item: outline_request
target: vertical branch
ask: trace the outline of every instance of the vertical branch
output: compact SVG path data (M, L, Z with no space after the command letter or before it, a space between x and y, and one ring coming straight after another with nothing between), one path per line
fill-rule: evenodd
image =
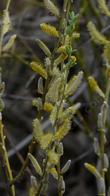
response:
M5 168L6 173L8 182L11 182L13 179L12 173L8 157L8 154L6 149L5 140L4 132L3 127L2 117L2 113L4 106L4 104L2 98L3 93L4 89L4 83L2 81L1 72L1 68L0 71L0 140L2 153L3 161ZM9 4L10 6L11 0L8 0L7 3L5 11L4 9L3 22L1 31L0 40L0 58L2 54L2 46L3 40L5 33L9 30L9 26L5 27L5 25L8 25L5 23L10 21L5 21L8 14ZM10 195L15 196L15 189L14 184L11 188L10 186Z

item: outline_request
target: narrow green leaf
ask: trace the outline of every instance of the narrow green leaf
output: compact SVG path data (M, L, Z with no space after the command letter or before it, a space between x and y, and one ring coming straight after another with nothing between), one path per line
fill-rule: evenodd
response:
M31 153L28 153L28 156L31 161L33 166L35 169L36 173L38 173L41 177L42 175L42 170L39 164L35 158Z

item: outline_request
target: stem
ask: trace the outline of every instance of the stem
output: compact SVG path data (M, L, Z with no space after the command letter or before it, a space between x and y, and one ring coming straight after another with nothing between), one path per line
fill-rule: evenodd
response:
M9 5L10 7L11 0L7 0L7 4L6 8L7 12L9 9Z
M34 196L40 196L41 190L42 190L43 182L47 173L46 168L47 168L48 160L46 156L46 159L43 173L42 178L40 183L39 188L36 195Z
M2 145L2 149L3 153L2 154L5 167L5 171L6 171L7 178L9 181L9 182L13 180L13 178L11 170L9 161L7 151L5 145L5 139L3 131L2 117L1 116L0 123L0 141ZM11 188L10 186L10 194L13 196L15 196L15 191L14 184Z
M103 126L100 130L99 128L99 140L100 154L99 158L101 161L101 171L100 173L104 180L104 183L106 183L105 181L105 177L104 164L104 160L105 146L105 137L106 123L107 119L108 107L107 107L106 106L106 111L101 111L104 112L104 116L102 117L105 119L102 119L103 123L102 127ZM105 101L107 105L108 106L109 97L110 91L110 80L108 77L107 79L107 83L105 97ZM106 194L106 189L105 192L102 193L102 196L105 196ZM99 195L101 195L100 193Z
M28 154L27 154L26 158L23 165L20 170L17 176L10 182L10 186L12 186L15 182L19 180L19 178L21 178L27 166L28 166L29 160ZM29 151L28 153L31 153L33 152L34 146L36 144L35 141L32 140L32 143L30 144Z
M0 141L3 154L2 152L3 161L5 166L5 169L8 181L11 182L13 179L12 173L8 157L8 154L6 148L5 142L5 138L3 130L2 116L2 112L1 114L0 121ZM2 51L2 45L4 34L3 30L1 30L0 41L0 57L1 59ZM14 185L10 187L10 195L15 196L15 189ZM6 11L8 11L11 0L8 0L6 7ZM0 84L2 89L3 82L2 84L1 74L0 72ZM0 95L0 98L2 102L2 91L1 89ZM3 109L4 108L1 108L1 113ZM1 73L1 69L0 71Z

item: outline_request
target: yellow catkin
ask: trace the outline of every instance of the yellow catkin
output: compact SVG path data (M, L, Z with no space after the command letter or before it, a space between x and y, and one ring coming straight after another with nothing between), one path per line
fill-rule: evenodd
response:
M77 75L73 76L69 81L66 86L65 93L66 98L67 96L74 95L74 94L80 85L81 85L83 77L83 73L81 70Z
M41 138L40 143L41 149L45 150L50 144L52 140L53 136L53 134L51 133L48 133L44 134Z
M66 119L61 126L60 125L54 136L54 139L58 141L61 141L68 133L71 127L71 121L68 119Z
M36 140L40 143L41 139L43 136L43 134L40 121L36 118L35 120L34 118L33 125L33 135Z
M98 0L99 7L102 13L109 17L110 17L110 13L109 8L108 8L105 0Z
M57 180L58 180L58 175L57 171L55 167L54 167L50 169L50 172L53 177Z
M57 164L59 160L59 155L52 150L51 150L49 151L48 152L48 159L51 164L57 165Z
M43 68L41 64L37 62L31 62L30 67L31 65L32 70L34 71L41 76L46 79L47 79L47 71Z
M66 35L65 40L65 45L70 45L71 39L69 35Z
M96 167L91 164L87 163L84 164L86 169L98 178L102 177L101 176L97 169L96 168Z
M65 53L66 47L67 46L63 45L61 46L57 49L57 53Z
M70 118L74 116L72 115L75 115L80 107L81 107L81 104L79 103L74 104L73 106L71 106L63 111L61 114L60 112L59 119L64 121L64 120L68 118L68 119L72 119Z
M56 79L54 80L50 83L50 85L49 89L46 95L46 102L49 102L54 103L58 100L60 87L61 85L61 79L59 76L58 78L54 78Z
M97 85L97 81L93 78L95 77L89 76L88 79L89 84L90 88L98 94L103 98L105 98L105 96L103 92L100 88L98 84Z
M40 24L40 26L42 30L42 31L51 36L55 37L59 37L59 33L55 27L51 25L45 23L41 23L43 24Z
M61 55L56 59L55 58L54 65L56 66L63 62L67 59L68 56L67 55L62 53L63 54L59 54Z
M109 43L109 42L104 35L103 35L97 30L95 25L94 25L92 21L90 21L87 26L90 34L91 35L91 39L97 44L101 45L105 45Z
M43 109L48 112L51 112L53 109L53 105L51 103L45 102L44 105Z
M72 35L72 39L76 39L80 38L80 33L74 32Z
M49 0L44 0L44 4L47 9L53 14L58 17L59 17L60 13L59 14L59 9L55 6L53 2Z

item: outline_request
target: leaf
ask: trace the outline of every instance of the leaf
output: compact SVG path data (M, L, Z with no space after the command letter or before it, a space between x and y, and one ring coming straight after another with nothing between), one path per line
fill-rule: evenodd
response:
M8 42L9 43L6 43L3 47L3 52L5 52L12 48L13 45L15 41L16 37L15 33L14 35L11 36Z
M40 40L38 38L37 41L36 39L37 43L41 49L42 49L46 56L47 55L49 58L51 55L51 53L47 46Z
M53 14L58 17L59 17L60 13L59 14L59 9L55 6L53 2L49 0L44 0L44 4L47 9Z
M40 77L38 81L38 92L39 94L43 94L43 79Z
M35 158L31 153L28 153L28 156L31 161L33 166L35 169L36 173L38 173L41 177L43 173L41 168L39 164Z
M70 167L71 163L71 160L68 160L61 170L62 175L63 174L67 172Z
M105 96L103 92L97 83L97 81L93 78L95 77L89 76L88 79L89 84L91 89L92 90L96 92L98 94L103 98L105 98Z
M9 12L6 10L4 10L3 13L3 24L1 32L2 30L2 35L4 38L4 36L9 30L11 26L11 20L10 22Z

